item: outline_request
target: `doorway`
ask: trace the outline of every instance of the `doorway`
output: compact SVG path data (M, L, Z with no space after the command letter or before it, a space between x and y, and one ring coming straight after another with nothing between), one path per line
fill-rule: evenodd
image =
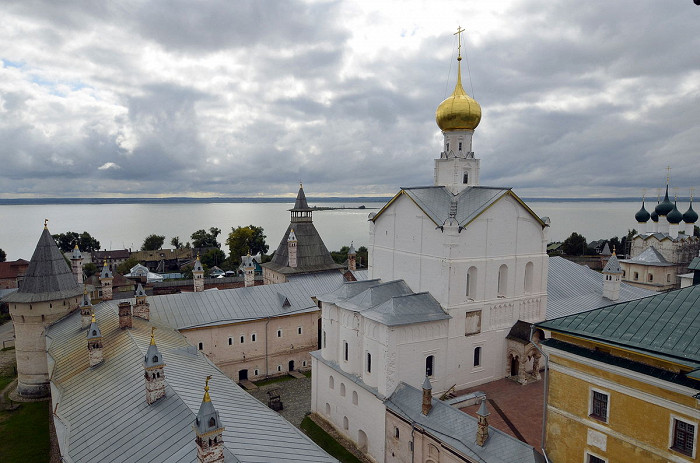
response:
M238 377L239 375L239 381L249 380L248 379L248 370L246 369L242 369L244 370L239 370Z
M290 372L294 371L294 369L295 365L293 360L290 360L288 366L288 371Z
M519 374L519 357L517 356L512 356L511 358L510 375L513 376L518 376Z

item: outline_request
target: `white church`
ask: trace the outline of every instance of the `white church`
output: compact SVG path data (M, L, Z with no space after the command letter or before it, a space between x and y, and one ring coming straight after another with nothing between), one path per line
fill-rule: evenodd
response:
M475 435L453 436L464 444L463 451L451 446L450 453L462 453L462 459L438 459L433 452L441 450L438 444L418 448L418 441L392 423L397 414L389 412L407 406L396 396L407 388L428 391L436 398L452 388L457 390L510 376L538 376L539 354L517 355L506 338L518 321L532 323L546 319L548 259L546 252L548 219L539 217L509 188L480 186L479 161L472 150L472 138L481 118L481 106L463 91L460 66L454 93L437 107L436 121L444 136L443 150L435 161L433 186L402 188L379 212L370 215L369 280L345 283L340 289L319 298L322 309L322 349L312 354L312 409L376 461L412 461L414 451L417 461L531 461L532 455L521 458L507 452L495 457L488 453L489 442L477 444ZM416 414L424 421L422 429L429 429L430 412L420 415L420 402ZM502 448L516 448L519 442L514 439Z

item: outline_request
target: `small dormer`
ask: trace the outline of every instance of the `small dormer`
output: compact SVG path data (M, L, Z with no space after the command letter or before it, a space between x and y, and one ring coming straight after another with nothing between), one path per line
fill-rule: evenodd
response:
M216 410L211 400L209 393L209 382L212 376L207 376L204 391L204 396L195 420L194 428L196 435L197 456L200 463L215 463L224 462L223 445L223 431L225 429L220 420L219 414Z
M103 348L101 332L97 324L94 312L91 316L91 322L87 332L87 343L89 363L90 367L93 367L103 362Z
M165 375L164 370L165 364L162 356L155 342L154 333L156 327L151 327L151 341L144 359L144 371L146 394L146 400L149 405L155 402L159 399L165 396Z
M133 315L140 318L146 320L150 320L150 306L147 300L147 295L140 282L135 293L135 304L133 308Z

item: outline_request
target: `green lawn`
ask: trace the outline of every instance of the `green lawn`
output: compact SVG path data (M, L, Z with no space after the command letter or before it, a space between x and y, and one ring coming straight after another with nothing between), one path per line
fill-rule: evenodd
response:
M288 381L295 379L291 376L287 375L283 375L258 381L255 381L254 384L259 387L270 384Z
M361 461L341 445L314 422L310 417L306 416L301 423L301 428L312 440L329 454L343 463L362 463Z

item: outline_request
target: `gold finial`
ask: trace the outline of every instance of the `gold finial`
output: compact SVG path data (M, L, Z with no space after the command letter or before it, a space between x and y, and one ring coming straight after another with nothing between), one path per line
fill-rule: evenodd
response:
M210 375L206 377L204 390L205 392L203 400L203 402L210 402L211 400L209 394L209 388L208 384L210 380L213 377Z
M458 61L461 61L461 33L465 31L466 30L460 27L462 26L458 26L457 32L454 34L452 35L458 35Z
M196 258L199 262L200 258L200 255L198 251L197 256L197 258Z
M107 267L107 261L105 260L103 264L103 267Z
M150 345L156 345L154 337L154 332L156 329L155 325L154 327L153 325L151 328L151 338Z
M45 229L49 228L47 227L48 219L44 219L44 229Z
M91 317L91 323L95 323L96 321L96 319L94 311L93 310Z
M82 294L87 295L88 291L87 293L87 285L84 285L84 293Z
M613 252L612 255L615 256L616 254L616 247L614 244L613 248Z

